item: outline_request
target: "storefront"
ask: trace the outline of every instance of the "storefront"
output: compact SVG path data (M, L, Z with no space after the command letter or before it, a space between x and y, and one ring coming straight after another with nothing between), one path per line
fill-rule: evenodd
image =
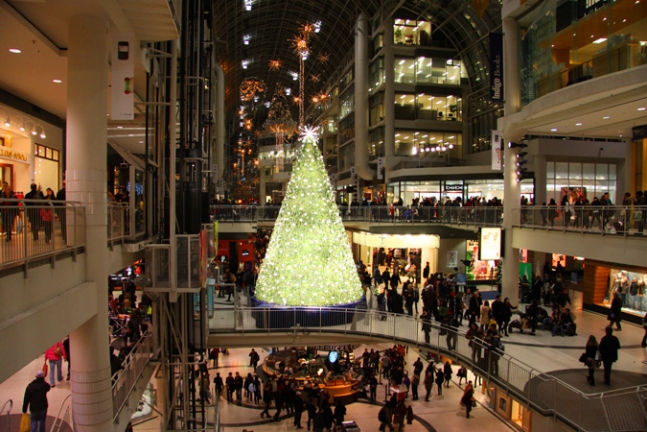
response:
M411 204L414 199L422 200L428 198L433 198L437 201L448 199L452 201L459 197L463 203L467 200L475 198L486 202L496 198L502 202L504 194L504 181L500 178L482 178L478 179L455 179L420 181L405 181L389 183L387 187L387 204L401 197L405 205ZM531 200L534 198L534 179L524 179L521 183L521 195Z
M608 314L614 294L618 293L623 303L623 318L635 322L640 322L647 311L647 293L645 289L647 282L647 268L604 263L588 260L584 269L584 307L601 313Z
M17 196L24 196L30 189L30 183L36 183L43 192L49 187L56 193L62 186L62 176L63 122L58 119L52 118L56 125L38 118L26 114L6 105L0 104L0 188L5 181Z
M487 402L490 408L496 412L500 416L509 424L524 432L530 432L532 429L532 411L528 409L525 405L516 399L510 394L490 382L483 382L486 389Z

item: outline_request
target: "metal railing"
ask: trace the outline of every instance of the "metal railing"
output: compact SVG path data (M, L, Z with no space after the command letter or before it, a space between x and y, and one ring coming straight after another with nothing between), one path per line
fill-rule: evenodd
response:
M6 199L2 198L0 206L0 267L21 264L85 245L85 208L77 202L65 201L54 201L15 199Z
M468 206L464 207L452 206L394 206L396 207L374 205L362 206L353 206L343 205L338 207L340 216L344 222L399 223L405 222L416 223L427 223L450 224L481 226L498 226L502 225L503 207L497 206ZM211 215L214 220L232 222L252 222L275 221L279 214L281 207L265 205L261 206L255 205L212 205L211 210Z
M129 225L127 222L129 219L129 208L126 203L110 202L108 204L107 218L108 242L114 242L122 240L129 236Z
M586 233L591 233L599 235L610 235L633 236L640 238L647 238L647 206L576 206L565 209L561 206L527 206L512 209L513 226L527 228Z
M115 373L112 378L113 416L115 420L126 402L136 383L144 370L155 354L155 346L153 336L151 332L146 332L133 347L128 355L124 360L122 364L122 369Z
M2 415L6 415L6 429L4 430L10 431L12 430L10 424L11 426L11 417L10 413L13 408L13 401L12 399L8 399L2 406L0 409L0 420L2 417ZM6 413L5 411L6 408Z
M647 394L647 386L593 394L587 394L550 375L545 374L478 339L467 340L464 332L432 323L428 336L422 331L422 320L413 317L369 310L322 308L241 308L218 309L218 313L224 316L233 313L232 327L210 332L220 331L259 334L293 334L296 328L303 335L328 333L374 337L415 345L455 360L466 365L479 375L494 383L508 393L545 415L555 415L578 430L590 432L599 431L632 431L647 430L647 414L645 410Z
M71 399L71 394L69 394L63 401L51 427L49 432L58 432L62 430L75 430L73 426L72 410Z

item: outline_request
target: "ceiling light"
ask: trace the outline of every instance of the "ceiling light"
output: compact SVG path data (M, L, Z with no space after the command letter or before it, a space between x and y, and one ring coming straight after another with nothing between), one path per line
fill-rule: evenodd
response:
M647 109L644 107L640 107L636 110L640 111L644 111Z
M6 127L10 127L11 126L10 119L11 118L7 117L4 124Z
M609 116L603 116L603 119L608 119L611 117Z
M600 44L608 40L607 39L607 38L602 37L602 38L597 39L593 41L593 44Z
M21 50L16 48L11 48L10 47L9 52L17 54L21 53Z
M34 130L31 131L32 135L36 136L37 134L36 129L35 131L35 127Z
M62 80L58 79L53 79L53 81L52 79L53 83L59 84L62 83Z
M128 134L129 137L133 137L135 135L133 134Z
M139 142L140 144L144 143L144 141L140 140Z
M20 131L23 131L24 132L26 128L25 129L25 124L24 121L20 127Z
M117 126L117 129L121 129L124 127L122 126Z
M582 123L576 123L575 126L582 126Z
M551 132L556 132L559 130L557 128L553 128L552 127Z

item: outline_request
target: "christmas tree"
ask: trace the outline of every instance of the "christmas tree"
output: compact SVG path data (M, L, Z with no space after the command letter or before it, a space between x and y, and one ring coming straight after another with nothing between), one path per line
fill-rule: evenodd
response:
M256 287L256 297L262 301L279 305L298 306L319 306L346 305L358 301L362 294L361 284L338 208L334 201L333 191L323 162L323 158L317 146L317 135L309 129L302 138L286 193L259 276Z

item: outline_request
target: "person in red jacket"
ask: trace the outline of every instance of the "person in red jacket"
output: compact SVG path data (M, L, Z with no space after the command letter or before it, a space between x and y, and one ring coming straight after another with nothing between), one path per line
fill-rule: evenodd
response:
M63 382L62 366L62 362L64 358L67 362L67 358L63 342L59 341L51 346L45 353L45 359L49 362L50 366L50 370L49 379L51 387L55 387L55 382L54 375L56 369L57 378L59 382Z

